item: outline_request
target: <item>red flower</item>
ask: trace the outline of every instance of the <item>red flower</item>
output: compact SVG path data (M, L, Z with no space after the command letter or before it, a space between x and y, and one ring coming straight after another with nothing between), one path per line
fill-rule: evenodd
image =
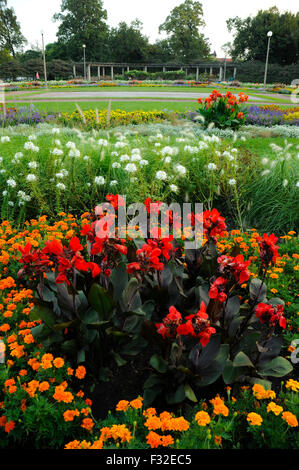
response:
M70 241L69 247L71 251L73 251L75 253L82 250L83 248L83 246L81 245L78 237L73 237Z
M243 255L238 255L234 257L223 255L216 260L220 264L219 269L221 274L229 278L232 273L234 278L240 285L247 281L251 274L247 268L250 264L250 261L244 261Z
M206 305L202 301L199 311L195 314L186 317L187 322L184 324L178 326L177 330L177 334L185 336L191 336L200 339L200 342L203 348L208 344L211 335L216 333L216 329L210 326L209 318L206 312Z
M219 277L213 282L209 290L209 296L211 299L218 300L222 303L226 301L227 296L225 292L226 285L228 282L227 278Z
M258 319L259 319L261 323L268 323L273 328L277 323L281 328L286 329L287 324L284 315L283 317L284 311L284 305L277 305L273 306L269 304L259 303L256 308L256 315Z
M155 325L157 329L157 332L162 335L163 338L167 337L172 338L176 336L177 331L177 327L181 324L182 320L182 317L179 311L173 306L172 305L169 309L169 313L168 314L164 319L162 323L158 324Z
M263 233L263 237L259 237L257 241L258 241L259 247L259 252L261 261L264 266L268 266L272 263L275 266L276 262L278 255L278 249L279 247L274 244L278 241L278 237L275 237L274 233L268 236L268 235Z

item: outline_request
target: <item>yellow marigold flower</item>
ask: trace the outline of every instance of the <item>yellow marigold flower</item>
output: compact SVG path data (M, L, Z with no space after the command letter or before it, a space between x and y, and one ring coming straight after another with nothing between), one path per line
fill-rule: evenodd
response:
M286 421L289 426L293 427L297 427L298 425L298 421L295 415L288 411L286 411L282 413L282 419Z
M247 415L247 421L248 421L250 425L258 426L262 426L261 425L263 421L262 417L258 414L254 412L252 412Z
M116 411L122 411L126 412L129 407L129 401L125 400L121 400L121 402L120 400L116 406Z
M269 413L271 410L277 417L281 412L282 414L283 409L282 407L278 405L274 402L270 402L267 407L267 412Z
M289 379L286 384L286 388L290 389L295 392L299 391L299 382L292 379Z
M204 411L198 411L195 416L195 420L196 420L198 425L201 426L205 426L211 422L211 419L208 413Z

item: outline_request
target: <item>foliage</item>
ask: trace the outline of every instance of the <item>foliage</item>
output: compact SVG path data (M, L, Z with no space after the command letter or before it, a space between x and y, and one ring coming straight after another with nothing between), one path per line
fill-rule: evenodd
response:
M102 0L87 0L83 2L79 0L63 0L61 6L61 13L55 14L54 19L60 21L58 29L58 41L66 46L67 58L71 58L82 62L83 52L82 45L85 44L88 52L88 59L99 60L103 59L105 52L104 44L106 40L108 29L106 22L107 17L107 13L103 6ZM84 17L84 23L81 22Z
M108 46L110 50L110 61L135 63L138 62L146 62L147 60L148 39L142 35L142 24L139 20L135 20L128 26L124 21L120 22L117 28L111 28L109 35Z
M299 13L294 14L288 11L280 13L277 7L273 7L268 10L259 10L255 17L248 17L244 19L237 17L227 20L228 31L235 30L235 38L233 44L232 54L235 59L264 61L268 42L267 32L272 31L271 45L269 57L269 61L283 65L298 63L299 19Z
M237 68L237 76L238 80L243 81L249 81L254 82L263 83L264 78L265 66L265 59L259 61L253 61L239 62ZM298 63L296 63L289 65L281 65L277 63L269 63L268 68L267 79L268 83L273 83L278 81L278 80L289 84L298 77L299 70Z
M208 57L210 52L210 48L207 40L203 34L199 33L199 28L204 26L202 3L192 0L185 0L182 4L174 8L166 19L164 23L160 25L159 31L165 31L169 36L169 41L173 56L176 60L187 63Z
M7 8L7 0L1 0L0 5L0 48L8 51L14 58L16 55L16 51L22 47L26 40L22 34L20 26L18 22L13 8Z

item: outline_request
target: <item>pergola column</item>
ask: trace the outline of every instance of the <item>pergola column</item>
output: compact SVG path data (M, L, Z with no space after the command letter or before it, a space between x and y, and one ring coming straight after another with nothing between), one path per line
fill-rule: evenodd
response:
M219 73L219 81L223 80L222 79L223 73L223 68L224 67L220 66Z
M128 65L127 67L127 72L131 71L130 70L130 67Z
M210 76L213 75L213 67L210 67Z
M74 63L73 68L73 77L76 78L76 66Z
M234 67L233 76L235 80L237 72L237 67Z
M98 79L101 79L101 67L99 66L98 65L97 70Z
M147 72L147 66L144 66L144 72Z
M88 64L87 69L87 80L90 81L91 81L91 66L92 65Z
M111 66L111 80L115 79L114 78L114 68L115 67Z
M196 81L199 81L199 67L196 67Z
M163 72L166 72L166 68L167 67L163 66Z

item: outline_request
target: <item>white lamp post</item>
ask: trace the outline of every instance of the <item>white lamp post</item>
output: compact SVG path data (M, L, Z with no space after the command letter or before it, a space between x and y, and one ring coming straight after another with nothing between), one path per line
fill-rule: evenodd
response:
M264 90L266 90L267 73L268 69L269 52L270 48L270 41L273 33L271 32L273 31L269 31L267 34L268 40L267 50L266 61L265 67L264 82Z
M47 76L46 58L45 54L44 39L44 35L42 30L41 34L42 38L42 47L43 59L44 69L44 73L45 85L46 89L48 89Z
M86 48L86 44L83 44L83 49L84 65L84 80L86 80L86 53L85 55Z

